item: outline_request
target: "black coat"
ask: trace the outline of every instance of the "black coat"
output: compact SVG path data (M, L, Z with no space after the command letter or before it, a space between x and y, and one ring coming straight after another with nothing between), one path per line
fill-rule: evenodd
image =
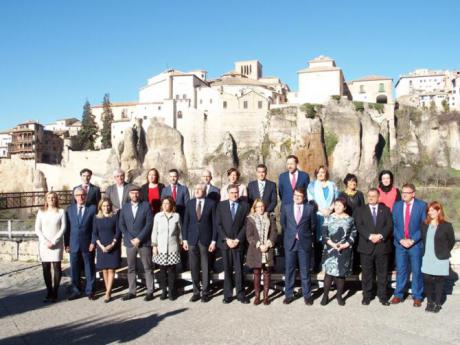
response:
M358 252L365 254L389 254L392 250L392 243L393 223L391 211L388 207L381 203L379 203L378 208L376 226L374 224L369 204L357 208L353 215L359 235ZM376 244L372 243L369 239L371 234L379 234L383 236L383 241Z
M230 250L226 243L226 239L239 239L239 245L234 249L240 250L244 250L244 244L246 237L245 231L246 227L247 216L249 212L249 206L247 202L243 201L239 201L239 205L235 216L235 220L232 219L230 208L230 200L226 200L219 203L216 210L216 223L218 236L217 245L221 250Z
M338 198L343 198L346 200L346 204L347 208L346 209L346 213L351 216L352 216L355 210L359 207L365 205L365 201L364 196L362 192L358 190L355 195L351 196L345 193L344 191L339 194Z
M96 206L96 210L97 210L99 202L101 199L101 192L99 187L90 183L89 185L89 189L88 193L86 197L85 206L93 205ZM71 194L73 195L76 188L80 187L81 189L82 187L81 183L80 185L76 186L73 189L73 193ZM75 198L72 196L71 204L75 204Z
M271 213L275 210L277 203L277 195L276 191L277 191L276 183L265 179L265 184L264 191L262 199L266 206L266 212ZM248 191L248 198L250 207L251 207L255 199L260 198L259 188L257 180L249 182L247 189Z
M450 253L455 244L455 236L453 228L451 223L447 222L438 225L435 233L434 244L434 249L436 257L440 260L445 260L450 258ZM426 242L426 238L429 225L423 223L421 227L423 246L423 256L425 250Z

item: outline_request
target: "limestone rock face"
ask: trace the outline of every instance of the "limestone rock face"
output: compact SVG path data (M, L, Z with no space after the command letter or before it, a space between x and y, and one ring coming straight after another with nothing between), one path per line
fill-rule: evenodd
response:
M34 191L47 191L47 187L46 178L43 172L37 169L35 170L34 171L34 178L33 183L34 187Z
M1 161L0 168L0 181L11 181L8 183L0 183L0 193L13 192L25 192L34 190L34 171L33 166L29 162L18 159L6 159Z
M168 170L174 168L179 170L183 178L187 178L187 164L183 149L183 137L178 131L160 122L152 121L147 130L146 139L146 144L147 150L142 164L143 172L141 178L141 183L145 183L145 172L151 168L155 168L159 170L162 181L167 183Z
M147 147L144 129L142 127L142 120L138 119L132 128L127 129L124 134L124 139L119 149L120 155L120 167L127 174L128 180L132 180L141 175L142 175L142 165L147 149Z

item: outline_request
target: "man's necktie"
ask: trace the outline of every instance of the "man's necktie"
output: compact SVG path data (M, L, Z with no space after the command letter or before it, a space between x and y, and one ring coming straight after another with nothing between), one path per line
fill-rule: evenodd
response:
M236 204L233 202L232 201L231 208L231 212L233 222L235 220L236 212Z
M301 205L296 205L295 219L297 224L297 226L300 222L302 214L301 213ZM299 235L297 230L296 236L295 236L297 240L299 239Z
M172 188L172 196L174 201L176 201L177 193L176 189L176 185L173 185Z
M199 221L201 217L202 213L202 207L201 202L202 204L201 200L199 201L198 202L198 203L196 211L197 220Z
M78 210L78 222L81 223L82 219L83 212L83 208L81 205Z
M261 199L263 198L264 190L264 184L260 183L259 184L259 194Z
M377 222L377 216L376 207L372 207L372 215L374 226L376 226Z
M295 190L297 179L296 181L296 176L294 172L292 175L291 185L293 190Z
M404 227L404 233L405 239L408 239L409 237L409 232L410 214L410 203L405 203L405 210Z

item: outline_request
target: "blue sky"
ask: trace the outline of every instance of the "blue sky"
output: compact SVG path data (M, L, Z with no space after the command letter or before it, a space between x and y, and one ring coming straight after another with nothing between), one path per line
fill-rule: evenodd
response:
M101 103L104 93L110 93L112 102L137 100L138 90L148 78L168 68L183 70L206 69L210 78L217 77L233 68L234 60L259 59L264 67L264 75L276 75L289 84L294 91L298 88L296 71L305 67L309 59L319 55L332 56L343 70L347 80L370 74L386 75L394 78L395 83L400 74L422 67L441 69L460 69L460 2L455 0L430 2L414 1L289 1L161 1L71 0L65 1L1 0L0 8L0 129L10 128L22 121L33 119L45 124L64 117L81 117L83 103L87 99L93 104Z

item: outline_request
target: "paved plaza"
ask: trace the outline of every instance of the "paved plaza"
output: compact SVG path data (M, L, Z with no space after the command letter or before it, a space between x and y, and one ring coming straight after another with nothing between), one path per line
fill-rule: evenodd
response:
M93 301L83 298L70 302L64 299L69 282L69 276L64 276L60 302L53 304L43 304L44 291L40 265L36 263L0 263L0 345L33 344L45 345L50 344L116 344L120 343L139 344L360 344L460 344L460 288L454 287L453 294L448 296L442 311L438 314L426 313L423 308L415 309L409 301L396 306L383 307L375 299L368 308L361 305L361 291L353 291L343 307L338 306L334 299L327 307L320 306L318 297L313 306L306 306L301 298L287 306L282 304L283 296L276 292L271 306L243 305L235 301L228 305L223 305L221 291L216 291L216 297L206 304L199 302L189 303L190 293L183 294L175 301L161 301L157 296L152 302L144 302L140 292L138 298L125 302L120 298L126 291L124 285L118 284L113 301L105 305L102 298Z

